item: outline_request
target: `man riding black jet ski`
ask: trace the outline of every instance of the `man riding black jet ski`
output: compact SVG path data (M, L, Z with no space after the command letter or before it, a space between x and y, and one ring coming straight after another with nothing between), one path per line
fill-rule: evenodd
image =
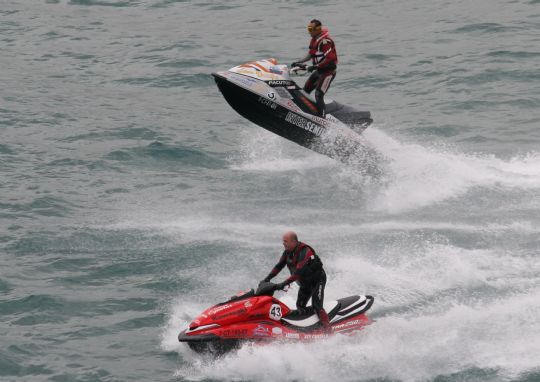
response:
M321 21L314 19L309 24L307 29L312 38L309 45L309 52L305 57L298 61L291 64L291 68L298 67L305 68L304 62L311 60L313 65L307 67L307 71L312 73L306 82L303 89L309 94L315 89L315 96L318 116L325 117L325 110L324 95L328 90L332 81L335 79L338 60L337 53L334 41L330 36L327 28L323 27Z
M373 122L369 111L360 111L333 100L325 100L324 95L334 77L337 58L335 47L326 30L315 21L310 26L313 38L308 59L314 55L313 59L315 64L308 67L299 63L290 69L273 58L252 61L238 65L228 70L212 73L219 89L230 106L241 115L256 124L278 135L321 154L349 163L358 164L368 169L373 166L374 151L360 134ZM304 89L298 86L292 77L305 74L307 69L313 72ZM315 89L315 100L307 93Z

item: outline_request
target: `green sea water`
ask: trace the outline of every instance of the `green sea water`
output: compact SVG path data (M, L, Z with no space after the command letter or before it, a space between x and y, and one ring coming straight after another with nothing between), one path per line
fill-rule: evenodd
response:
M225 2L165 0L0 0L0 381L394 381L540 381L540 5L539 1L396 1L282 1L234 0ZM194 354L175 338L200 311L241 290L249 289L268 273L281 251L281 234L292 228L322 256L328 276L326 299L361 293L376 296L370 317L376 322L357 336L311 343L249 346L218 360ZM209 73L268 56L288 64L304 55L309 39L304 26L314 17L323 20L337 43L340 68L327 97L372 112L375 122L363 135L380 156L375 175L331 160L267 132L236 114L223 99ZM281 298L294 305L295 289Z

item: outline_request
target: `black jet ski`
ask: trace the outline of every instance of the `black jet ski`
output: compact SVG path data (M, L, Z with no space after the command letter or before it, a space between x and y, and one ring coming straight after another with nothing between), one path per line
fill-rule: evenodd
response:
M334 101L328 101L325 108L326 114L324 118L319 116L315 100L305 92L291 79L291 75L305 73L305 67L296 67L289 70L286 65L279 65L274 58L246 63L232 68L227 71L212 73L219 89L229 104L242 116L262 127L295 143L336 159L346 159L364 149L366 141L359 135L373 122L369 111L358 111L353 108Z

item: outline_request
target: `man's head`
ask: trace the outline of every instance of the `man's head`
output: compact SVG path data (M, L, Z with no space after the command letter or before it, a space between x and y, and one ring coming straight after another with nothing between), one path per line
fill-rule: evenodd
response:
M311 37L315 37L317 36L321 33L322 29L322 22L316 19L312 19L308 25L307 29Z
M296 233L292 231L289 231L284 234L283 235L282 239L283 241L283 245L286 251L289 252L293 250L298 244L298 238Z

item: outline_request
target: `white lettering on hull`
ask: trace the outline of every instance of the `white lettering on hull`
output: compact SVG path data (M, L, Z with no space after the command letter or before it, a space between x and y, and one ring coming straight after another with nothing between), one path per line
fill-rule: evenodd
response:
M321 136L324 131L324 127L308 120L308 119L294 113L288 112L285 118L286 121L292 124L312 133L318 137Z

